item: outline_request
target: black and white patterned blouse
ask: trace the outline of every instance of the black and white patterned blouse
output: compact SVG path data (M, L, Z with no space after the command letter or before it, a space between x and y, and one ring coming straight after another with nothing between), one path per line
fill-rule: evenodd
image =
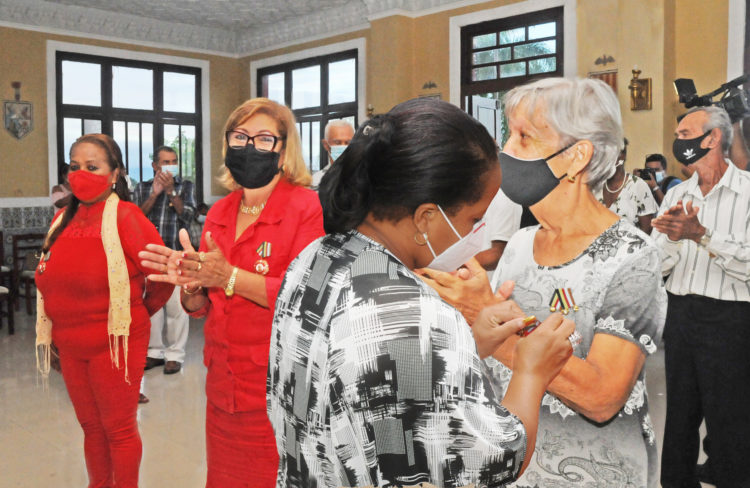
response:
M525 228L515 234L506 247L493 280L493 289L506 280L516 281L512 297L525 312L542 320L551 314L550 308L569 310L568 317L575 321L577 330L584 339L573 353L585 361L595 334L612 335L637 345L647 355L656 351L666 316L667 298L661 275L658 250L650 238L625 220L619 220L604 232L578 257L560 266L541 266L535 262L533 254L534 237L539 226ZM623 488L658 487L658 463L654 431L649 417L645 378L642 369L624 406L611 421L598 425L565 405L554 395L546 392L542 401L535 452L528 468L514 486L523 487L588 488L592 487ZM497 390L505 392L513 371L491 357L484 361L494 370L493 381Z
M288 268L277 302L271 337L267 394L269 418L275 432L280 459L277 487L400 486L428 482L441 487L464 486L474 482L477 486L502 486L517 476L525 455L526 435L522 422L502 407L489 386L486 367L479 359L471 331L463 317L381 245L355 231L323 237L306 248Z

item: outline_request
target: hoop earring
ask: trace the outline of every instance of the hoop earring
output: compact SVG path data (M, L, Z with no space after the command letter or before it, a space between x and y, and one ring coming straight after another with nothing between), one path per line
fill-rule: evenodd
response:
M427 244L427 240L423 237L425 236L419 233L420 232L415 232L413 238L416 244L420 246L423 246ZM424 239L421 243L418 239L419 235L420 236Z

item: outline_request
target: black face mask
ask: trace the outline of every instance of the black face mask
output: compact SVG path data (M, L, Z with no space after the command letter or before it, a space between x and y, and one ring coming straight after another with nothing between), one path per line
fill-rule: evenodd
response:
M547 157L533 160L520 159L503 152L498 153L502 174L501 189L511 201L525 207L529 207L539 202L555 189L564 176L556 177L546 162L576 144L572 143Z
M237 148L227 147L225 159L225 164L234 180L240 185L245 188L251 189L263 187L270 183L279 171L278 162L281 154L272 151L266 152L258 151L251 143L243 148Z
M710 150L710 148L701 148L700 145L704 138L708 136L711 133L712 129L699 136L691 139L675 139L673 143L673 153L676 159L681 163L685 165L689 165L694 163L706 155Z

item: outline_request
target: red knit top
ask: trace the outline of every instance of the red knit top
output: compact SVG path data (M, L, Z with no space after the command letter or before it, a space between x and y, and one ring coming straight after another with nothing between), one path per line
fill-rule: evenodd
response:
M105 202L101 201L90 206L81 205L74 217L52 245L48 257L36 268L35 283L44 296L45 311L52 322L52 340L60 350L83 356L109 351L107 328L109 293L106 258L100 233ZM118 229L130 279L131 323L129 340L148 340L150 325L149 317L166 303L174 289L174 285L154 283L146 280L144 276L154 272L142 267L136 255L149 243L163 244L161 238L153 225L135 204L120 201L118 205Z

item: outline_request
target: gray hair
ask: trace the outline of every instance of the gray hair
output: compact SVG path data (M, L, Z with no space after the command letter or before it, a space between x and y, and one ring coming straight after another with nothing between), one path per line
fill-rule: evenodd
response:
M328 140L330 133L330 129L333 127L347 127L351 128L354 134L354 128L350 122L346 120L342 119L331 119L326 125L324 131L324 139Z
M719 128L721 133L721 145L723 153L728 153L731 147L733 140L733 132L731 120L728 114L724 108L713 105L712 106L698 107L693 108L681 117L683 118L687 115L697 112L705 112L707 115L707 119L702 128L704 133L715 128Z
M613 90L601 80L585 79L545 78L513 89L505 96L505 108L506 114L512 113L521 103L525 101L529 119L537 110L561 139L564 146L580 140L589 140L594 148L592 158L585 170L589 190L596 191L614 174L616 161L622 148L624 140L619 102Z

